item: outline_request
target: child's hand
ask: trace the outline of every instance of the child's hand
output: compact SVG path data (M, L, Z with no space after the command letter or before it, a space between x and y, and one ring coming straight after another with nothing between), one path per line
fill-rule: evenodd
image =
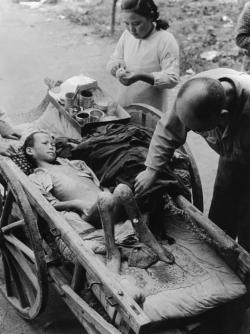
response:
M87 209L86 208L83 203L83 201L76 199L77 200L73 200L69 201L71 202L70 206L72 211L75 211L81 214L85 212L83 211Z
M86 208L83 203L83 201L76 199L78 200L60 201L54 204L54 208L59 211L74 211L80 214L84 213L84 211Z

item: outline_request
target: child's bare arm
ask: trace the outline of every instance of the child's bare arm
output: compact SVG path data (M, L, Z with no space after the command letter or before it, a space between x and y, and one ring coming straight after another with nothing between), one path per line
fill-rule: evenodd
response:
M59 211L76 211L80 213L83 213L86 208L86 207L83 202L84 201L78 200L71 200L67 201L62 201L55 203L54 204L55 209Z

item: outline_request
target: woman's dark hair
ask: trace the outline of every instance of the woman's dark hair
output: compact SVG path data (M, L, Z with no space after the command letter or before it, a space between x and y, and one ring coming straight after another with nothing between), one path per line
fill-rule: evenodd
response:
M159 19L159 14L158 9L156 5L153 0L122 0L121 7L122 10L128 10L134 12L134 13L147 18L151 18L153 22L155 22L156 26L156 30L167 30L169 27L168 21Z

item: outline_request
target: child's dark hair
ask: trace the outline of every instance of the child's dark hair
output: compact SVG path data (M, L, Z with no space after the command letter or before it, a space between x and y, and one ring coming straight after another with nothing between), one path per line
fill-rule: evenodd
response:
M22 147L22 149L27 159L31 164L34 167L36 167L36 163L32 156L31 157L28 153L27 155L26 149L29 147L34 147L35 137L35 135L39 133L43 133L48 134L46 131L42 131L36 131L32 132L29 136L27 136Z
M156 5L153 0L122 0L121 9L124 10L130 10L137 14L147 18L151 18L156 25L156 30L166 30L170 27L169 26L168 22L165 20L159 19L159 14L158 9Z

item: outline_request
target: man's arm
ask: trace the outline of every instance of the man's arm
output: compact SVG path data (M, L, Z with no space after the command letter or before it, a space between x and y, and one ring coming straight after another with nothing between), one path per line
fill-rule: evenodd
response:
M165 165L170 161L176 149L185 143L187 134L187 130L185 126L180 120L176 114L175 105L170 113L165 113L162 117L158 122L151 141L145 165L150 168L159 171L163 170Z
M176 113L175 106L170 114L164 114L158 122L154 133L151 141L147 157L145 164L147 168L136 177L135 186L135 191L137 195L140 195L149 189L154 183L158 179L159 174L170 161L174 153L175 149L181 146L185 143L187 134L188 131L184 125L179 119Z

